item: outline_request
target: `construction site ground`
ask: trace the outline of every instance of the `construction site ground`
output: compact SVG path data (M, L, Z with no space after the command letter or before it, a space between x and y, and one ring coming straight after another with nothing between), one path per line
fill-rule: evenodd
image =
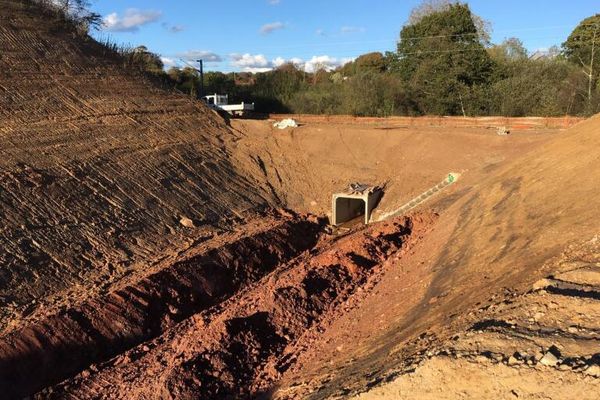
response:
M159 86L142 75L124 68L118 56L93 40L61 28L39 8L17 0L0 0L0 271L0 394L6 399L198 399L269 398L273 399L380 398L450 399L459 398L593 399L600 382L600 169L600 116L587 119L410 119L298 118L299 127L279 131L269 120L225 120L199 102ZM328 223L332 194L355 182L382 186L384 193L373 218L391 213L447 177L452 172L461 178L404 215L337 233Z

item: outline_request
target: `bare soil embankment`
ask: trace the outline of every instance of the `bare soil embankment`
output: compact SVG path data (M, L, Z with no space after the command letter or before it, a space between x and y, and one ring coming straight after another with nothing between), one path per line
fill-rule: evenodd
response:
M160 89L144 78L123 68L117 56L91 39L79 36L26 1L0 0L0 205L0 332L24 319L34 319L39 307L56 307L79 301L82 293L102 290L126 274L134 273L186 249L202 236L210 236L211 232L231 228L253 210L269 203L270 197L249 177L241 176L231 161L226 144L236 137L216 114L185 96ZM180 225L182 217L190 219L196 228Z
M461 188L469 187L493 174L497 168L536 148L559 134L562 130L544 128L528 131L516 131L507 136L497 136L496 128L480 127L457 127L451 123L439 126L397 126L383 122L379 124L361 123L305 123L296 129L276 130L269 121L233 120L232 125L240 137L231 147L237 165L251 175L262 181L262 185L287 206L296 210L329 216L331 209L331 194L347 188L348 183L357 182L385 185L385 193L376 213L394 210L445 178L449 172L463 173Z
M549 266L553 273L546 279L538 281L525 293L507 292L487 305L479 306L472 314L470 326L445 343L423 350L407 371L390 376L389 382L356 397L361 400L391 398L402 396L423 399L454 399L462 397L482 399L515 398L596 399L600 373L600 237L596 237L583 245L571 250Z
M7 399L30 395L40 398L225 398L230 397L323 398L402 393L414 398L459 393L471 386L469 371L480 371L474 396L537 396L539 381L557 390L549 395L559 399L564 381L583 396L594 392L598 367L598 250L600 118L596 117L561 131L576 120L416 119L362 120L324 117L287 131L274 130L267 121L233 121L231 127L201 104L159 88L143 78L122 69L116 56L99 44L65 29L27 2L0 0L0 219L0 388ZM386 186L380 210L392 210L440 180L450 172L463 173L459 183L414 214L367 227L357 227L341 238L329 236L321 218L287 212L268 213L263 208L282 205L321 216L330 212L330 195L356 180ZM496 124L514 129L510 136L497 136ZM435 378L447 372L450 381ZM515 387L495 385L498 379Z
M190 251L174 262L166 262L138 278L129 278L112 287L109 293L96 297L92 296L81 304L46 315L40 321L14 330L0 338L0 377L0 391L10 398L24 397L67 378L92 364L105 361L141 343L157 337L167 329L186 319L227 299L268 273L280 264L313 247L319 238L320 224L295 216L271 216L243 225L238 233L218 235Z
M412 371L419 360L426 358L429 350L439 347L453 348L452 338L476 325L482 319L494 319L493 313L478 314L479 309L485 310L528 292L536 281L559 273L570 263L597 271L600 261L597 247L599 200L597 187L600 137L599 120L597 116L572 128L535 150L497 169L493 174L457 195L439 201L443 208L435 229L410 257L405 257L396 270L381 281L359 308L341 317L311 354L306 354L298 360L298 368L283 377L277 398L326 398L361 392ZM545 326L535 326L529 336L547 336L547 340L537 342L534 351L523 349L519 361L533 358L538 366L537 353L546 353L554 346L566 355L552 367L530 377L542 381L571 366L569 358L576 359L580 366L571 370L582 387L590 389L594 383L585 371L597 368L599 340L595 333L597 321L583 321L571 328L584 331L581 340L591 347L572 347L571 354L564 347L576 337L566 333L572 324L566 317L547 322L558 335L544 333ZM581 290L565 291L547 303L548 308L557 306L578 314L577 307L567 305L581 297L590 303L583 310L595 316L597 286L582 295ZM516 336L530 328L517 324L520 311L514 310L514 317L505 315L507 335ZM541 300L523 298L531 313ZM513 347L505 347L501 353L505 361L515 352ZM492 396L504 397L490 385ZM486 347L482 344L479 355L486 356ZM415 397L426 396L424 391L415 391ZM467 380L456 384L467 385ZM470 379L466 373L461 379Z

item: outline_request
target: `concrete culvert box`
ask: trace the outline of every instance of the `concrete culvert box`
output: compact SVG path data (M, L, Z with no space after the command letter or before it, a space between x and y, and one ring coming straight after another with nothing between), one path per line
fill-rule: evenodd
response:
M366 185L364 184L354 183L349 186L348 191L333 194L332 203L332 225L338 225L342 223L350 221L360 216L364 216L364 223L367 224L369 223L372 211L378 203L382 194L382 189L376 186Z

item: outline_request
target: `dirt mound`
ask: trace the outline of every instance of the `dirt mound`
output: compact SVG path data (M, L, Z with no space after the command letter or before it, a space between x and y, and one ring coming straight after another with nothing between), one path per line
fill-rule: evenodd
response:
M261 190L251 178L241 177L231 161L225 145L236 137L212 111L185 96L159 89L147 80L123 69L117 56L91 39L76 35L27 1L0 0L0 179L0 217L2 221L0 236L0 332L12 321L28 316L44 303L73 302L83 287L99 290L124 275L156 263L167 255L183 251L199 237L208 235L214 227L229 229L244 218L247 212L266 203ZM191 220L196 228L188 228L180 223L183 217Z
M362 230L338 240L330 239L323 242L313 251L277 268L255 285L216 307L194 316L156 339L100 366L85 371L76 378L41 394L65 398L94 398L100 395L117 398L128 396L143 398L159 394L162 398L189 398L242 397L255 396L268 390L274 381L294 363L299 353L308 348L336 315L351 307L353 298L360 297L363 290L372 285L389 265L386 260L390 257L402 257L428 230L435 217L431 214L411 218L404 218Z

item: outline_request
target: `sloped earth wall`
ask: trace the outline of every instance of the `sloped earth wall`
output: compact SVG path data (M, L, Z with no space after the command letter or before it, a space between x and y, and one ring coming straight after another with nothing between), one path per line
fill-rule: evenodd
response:
M72 304L81 300L78 293L100 292L111 283L185 250L201 237L206 237L217 231L229 230L254 212L271 203L270 198L252 179L241 175L231 161L226 145L236 137L216 114L187 96L160 89L143 77L125 69L117 55L94 41L67 29L54 17L46 15L27 1L0 0L0 222L0 333L53 302ZM193 224L181 225L182 218L187 218Z

